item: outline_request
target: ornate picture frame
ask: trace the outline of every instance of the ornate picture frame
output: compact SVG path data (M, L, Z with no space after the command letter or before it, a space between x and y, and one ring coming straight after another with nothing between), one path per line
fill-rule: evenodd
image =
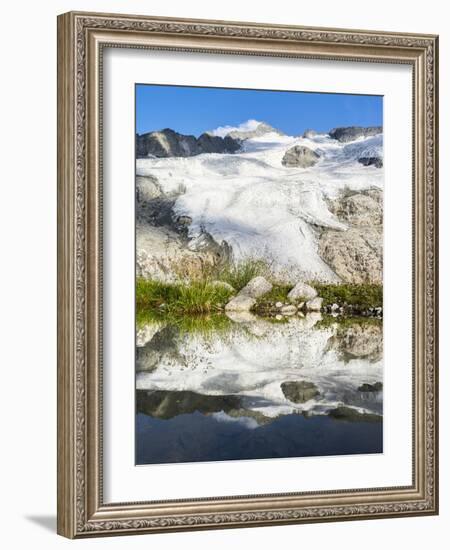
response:
M438 514L438 274L438 36L429 35L301 27L278 25L71 12L58 16L58 533L69 538L158 532L427 515ZM407 64L413 68L413 347L413 473L411 486L336 490L313 492L154 501L150 493L147 502L105 503L103 499L102 315L102 187L103 183L102 134L102 55L105 47L229 54Z

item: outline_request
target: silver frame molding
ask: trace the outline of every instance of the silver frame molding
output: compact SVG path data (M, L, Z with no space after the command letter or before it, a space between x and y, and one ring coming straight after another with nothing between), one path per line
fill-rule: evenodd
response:
M438 510L438 256L438 124L438 36L246 23L71 12L58 16L58 533L70 538L94 536L221 528L437 514ZM413 231L414 301L413 322L413 469L412 486L270 495L255 495L186 500L152 501L136 503L104 504L102 492L102 138L102 52L104 47L125 47L214 53L410 64L413 69Z

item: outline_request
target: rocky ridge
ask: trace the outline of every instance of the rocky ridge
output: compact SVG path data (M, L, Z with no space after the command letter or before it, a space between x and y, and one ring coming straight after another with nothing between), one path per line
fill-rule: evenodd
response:
M365 127L353 126L348 127L339 127L331 129L329 132L330 137L344 143L353 141L359 138L364 137L374 136L383 132L383 128L381 126Z
M228 136L223 138L206 133L201 134L198 138L192 135L185 135L168 128L163 130L151 132L136 136L136 154L137 158L154 157L160 158L175 157L189 157L198 155L204 153L236 153L241 147L240 141Z

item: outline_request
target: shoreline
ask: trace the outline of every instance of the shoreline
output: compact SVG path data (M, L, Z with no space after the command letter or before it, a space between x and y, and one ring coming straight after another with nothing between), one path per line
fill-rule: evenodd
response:
M288 285L270 282L260 275L250 278L244 279L234 286L223 280L196 280L179 283L168 283L146 279L136 279L136 317L193 317L207 315L234 314L238 313L279 320L293 316L304 316L311 312L321 313L336 319L345 318L383 319L383 286L375 284L350 284L300 283Z

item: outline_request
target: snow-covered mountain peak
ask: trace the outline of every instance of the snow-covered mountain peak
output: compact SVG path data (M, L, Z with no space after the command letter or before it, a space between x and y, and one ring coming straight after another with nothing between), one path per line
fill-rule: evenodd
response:
M236 126L230 126L228 125L219 127L207 133L216 136L223 137L228 136L234 139L239 139L243 140L250 139L261 136L265 134L272 133L279 135L284 135L282 132L274 128L266 122L250 119Z
M252 119L250 119L237 126L226 125L224 126L220 126L208 132L212 135L221 136L219 137L224 137L233 131L254 131L262 122Z

